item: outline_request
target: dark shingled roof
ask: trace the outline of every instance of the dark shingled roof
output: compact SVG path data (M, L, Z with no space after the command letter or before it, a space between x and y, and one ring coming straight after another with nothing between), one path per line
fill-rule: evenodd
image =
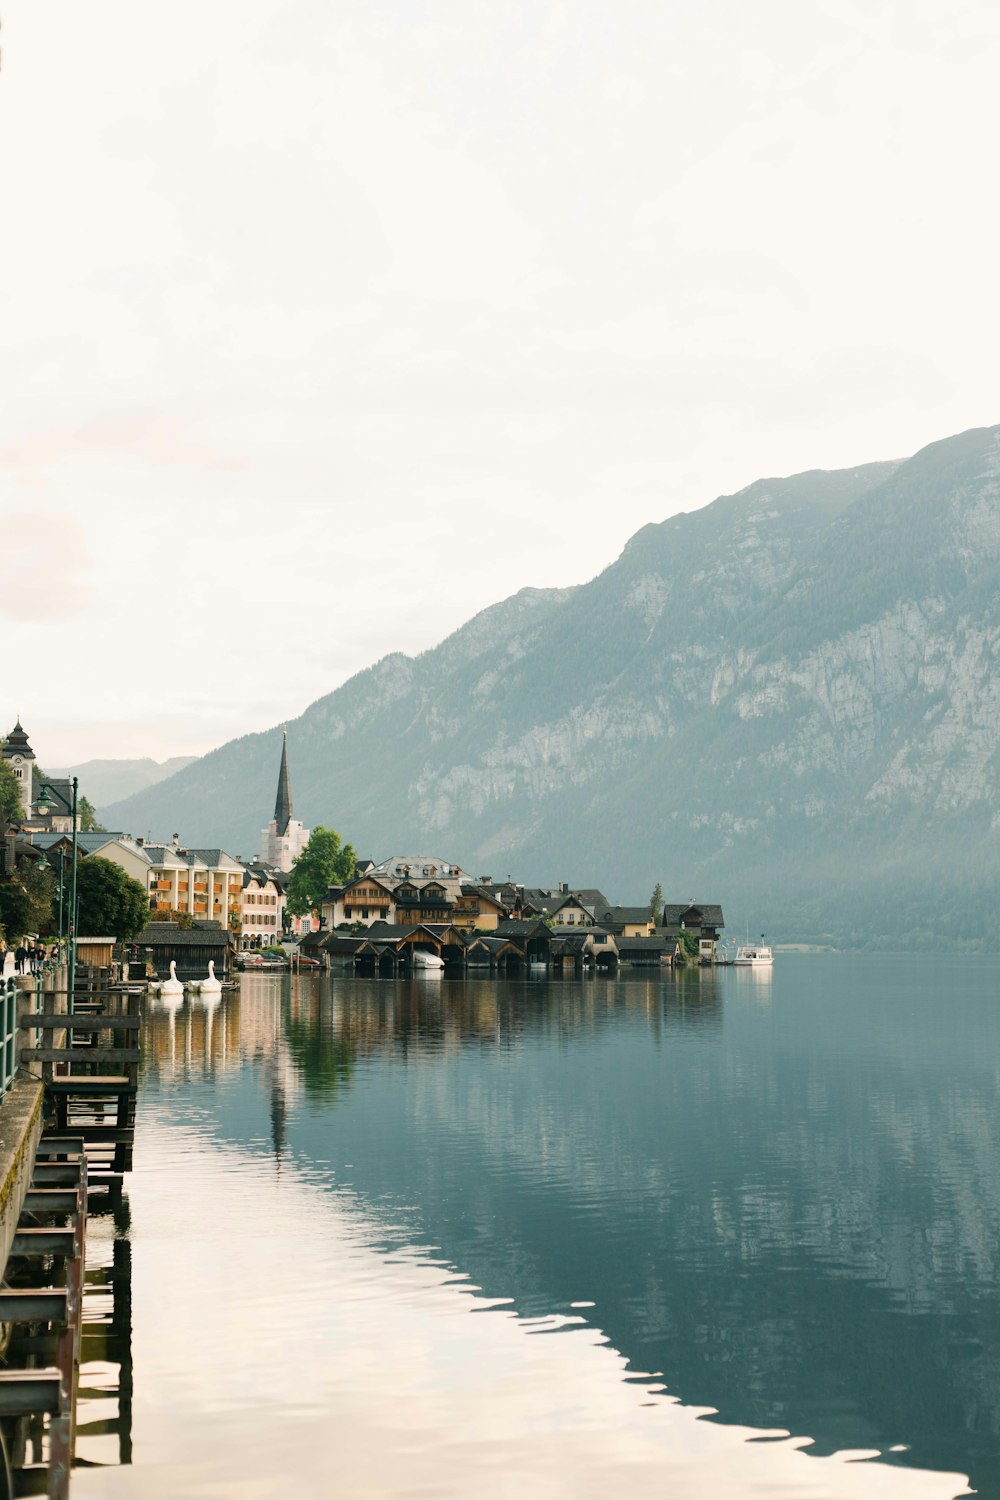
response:
M714 903L689 902L682 904L665 904L662 911L661 925L666 926L678 925L689 911L696 910L701 913L702 925L720 927L725 925L721 906Z
M523 904L553 913L569 899L573 898L586 908L595 913L609 909L610 905L605 896L597 888L568 888L567 890L525 887L523 894Z
M179 928L175 923L159 922L147 926L134 942L140 947L226 947L230 941L230 934L219 927L198 926L188 929Z
M522 937L538 933L551 937L551 931L539 917L528 919L510 919L499 922L495 930L495 935L506 938Z
M631 924L648 922L650 918L650 906L648 904L641 906L614 906L598 914L602 921Z
M226 851L219 848L190 848L185 852L199 859L209 867L217 867L222 859L233 859Z
M5 747L12 754L16 751L26 758L34 758L34 753L29 744L27 735L18 719L14 729L6 736Z

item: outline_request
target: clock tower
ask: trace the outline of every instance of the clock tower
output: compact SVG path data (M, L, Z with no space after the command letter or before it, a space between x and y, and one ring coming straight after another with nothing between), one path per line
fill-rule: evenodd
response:
M2 752L3 758L12 770L20 788L24 821L30 819L33 812L33 767L36 757L28 741L27 736L19 720L4 742Z

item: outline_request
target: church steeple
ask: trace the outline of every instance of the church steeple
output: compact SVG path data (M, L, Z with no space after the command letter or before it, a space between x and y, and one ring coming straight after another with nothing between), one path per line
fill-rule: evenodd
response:
M293 812L287 756L287 726L283 732L283 741L274 816L278 836L285 836Z
M285 873L291 871L295 861L308 842L310 835L299 820L294 817L288 764L287 729L285 725L283 732L283 738L277 790L273 817L267 828L261 831L261 862L265 865L270 865Z

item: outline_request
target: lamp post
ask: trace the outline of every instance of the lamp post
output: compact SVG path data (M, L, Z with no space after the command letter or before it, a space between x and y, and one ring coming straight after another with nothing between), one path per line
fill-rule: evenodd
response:
M55 797L72 816L72 838L70 900L68 919L69 941L68 1012L72 1012L74 1007L77 935L76 929L77 917L77 838L78 822L77 813L78 791L78 777L72 776L72 799L71 803L52 783L45 782L41 783L41 794L36 801L36 808L45 813L55 810Z

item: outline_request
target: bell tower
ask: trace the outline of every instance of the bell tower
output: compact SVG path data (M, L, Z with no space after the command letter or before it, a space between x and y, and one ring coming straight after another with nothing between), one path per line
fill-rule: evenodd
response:
M23 817L26 821L32 816L33 806L33 768L36 758L19 719L14 728L3 743L2 755L4 760L10 767L18 783L21 795Z

